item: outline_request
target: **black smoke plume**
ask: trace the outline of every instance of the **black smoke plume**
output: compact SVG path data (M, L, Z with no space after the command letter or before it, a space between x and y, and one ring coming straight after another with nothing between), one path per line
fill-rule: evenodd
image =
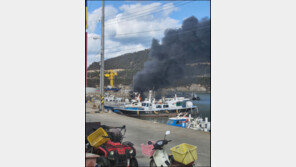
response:
M184 20L181 28L177 29L168 29L165 31L165 35L162 40L162 44L159 44L158 40L153 39L148 59L144 64L143 69L136 74L133 79L134 91L143 92L149 90L156 90L160 88L164 88L169 86L175 81L182 79L184 76L184 68L186 65L186 63L195 62L210 61L210 39L211 41L210 32L210 20L205 18L200 22L193 16Z

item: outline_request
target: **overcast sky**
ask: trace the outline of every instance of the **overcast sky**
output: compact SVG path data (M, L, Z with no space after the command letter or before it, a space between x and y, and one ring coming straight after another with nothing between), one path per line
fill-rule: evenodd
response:
M179 28L181 25L183 20L188 17L193 16L197 17L199 19L206 17L210 18L210 1L166 1L160 2L146 1L142 2L130 1L105 1L105 57L106 59L122 55L123 54L142 50L150 47L152 38L161 39L163 36L165 28ZM101 15L101 1L88 1L87 4L88 30L87 28L88 36L88 67L92 62L100 60L100 43L101 25L100 21Z

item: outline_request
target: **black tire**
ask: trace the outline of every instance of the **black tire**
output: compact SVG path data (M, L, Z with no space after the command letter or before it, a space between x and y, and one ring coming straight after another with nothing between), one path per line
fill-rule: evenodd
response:
M138 167L138 163L136 158L132 158L131 160L130 158L130 167Z
M107 158L103 157L98 157L96 161L97 162L97 166L100 167L111 167L110 162Z
M169 159L171 163L172 161L173 163L174 159L173 155L169 155Z
M150 163L150 167L157 167L153 159L151 159Z
M120 166L121 164L120 165L118 159L116 159L111 161L110 162L110 167L122 167Z
M169 159L171 164L170 167L180 167L183 165L181 164L180 164L174 160L174 159L173 155L169 155Z

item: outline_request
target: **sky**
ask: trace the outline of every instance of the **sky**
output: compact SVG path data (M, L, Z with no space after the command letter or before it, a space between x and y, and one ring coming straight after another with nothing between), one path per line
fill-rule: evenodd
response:
M151 42L153 38L158 39L161 43L161 39L164 35L164 31L169 28L180 28L183 20L191 16L194 16L200 20L205 17L210 18L210 1L105 1L105 59L116 57L126 53L130 53L150 48ZM94 62L100 61L101 25L100 21L101 19L101 9L102 1L87 1L87 17L88 25L87 30L88 36L87 47L88 59L87 66Z

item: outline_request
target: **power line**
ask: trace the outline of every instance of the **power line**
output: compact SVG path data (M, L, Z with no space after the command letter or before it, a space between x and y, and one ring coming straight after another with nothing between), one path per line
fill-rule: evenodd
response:
M146 13L153 12L154 10L160 10L156 8L156 9L153 8L155 7L149 7L151 8L146 8L146 9L146 10L144 10L138 11L137 10L139 9L134 10L130 10L132 11L136 11L138 12L136 12L130 13L126 15L125 15L123 19L135 17L133 16L138 16L136 15L132 15L135 14L139 14L141 15ZM110 13L110 15L106 17L106 19L106 20L110 18L107 18L108 17L114 16L112 15ZM94 21L89 21L92 22L101 22L98 20L92 20ZM161 5L157 7L161 7L165 5L166 4L162 4ZM113 22L108 22L110 23L115 22L117 21L111 21ZM151 9L153 9L153 10L149 10L151 11L147 10L147 9ZM126 11L126 12L130 12L130 11ZM142 12L145 11L147 12ZM114 17L112 18L115 19ZM167 4L169 3L165 3Z
M191 29L185 31L170 35L171 36L176 36L182 34L189 33L187 32L192 32L193 30L200 31L205 28L210 27L210 25L203 25L205 26L200 26L197 28L203 28L201 29L194 29L198 27L195 27ZM147 39L147 42L143 43L139 43L143 45L150 44L152 41L152 39ZM115 51L115 52L111 50L113 52L107 52L105 53L109 53L122 52L120 51ZM107 50L108 48L108 50L112 48L115 48L113 47L104 48ZM127 49L130 50L135 49L133 48L131 49Z
M125 33L121 34L109 35L105 35L105 37L112 37L114 36L116 38L118 36L127 36L133 34L145 33L158 31L167 30L172 30L180 28L181 27L175 27L173 28L169 28L159 29L144 31L137 32L131 33ZM191 29L197 28L201 28L205 26L196 26ZM209 25L204 25L207 26ZM91 38L90 36L89 38Z
M146 11L150 12L154 10L156 10L152 8L156 8L154 7L149 7L151 8L147 8L144 10L138 11L136 10L140 10L138 9L126 11L125 12L130 14L126 15L127 16L132 16L134 14L138 14L136 13L141 14L145 13L142 11ZM157 7L161 7L167 4L170 4L168 3L164 4L162 4L159 6ZM136 12L128 13L132 11L136 11ZM150 10L148 9L153 9L153 10L148 11ZM179 4L182 2L177 3ZM144 13L141 13L142 12Z
M127 17L121 18L121 21L118 21L116 20L106 23L105 26L108 26L113 24L125 22L141 17L150 15L158 13L166 10L180 6L185 5L192 2L201 1L211 1L209 0L195 0L191 1L188 1L184 3L180 3L179 5L173 6L169 8L162 8L157 10L153 10L146 12L140 13L140 15L135 15ZM99 22L99 20L92 20L94 21L89 21L92 22ZM138 13L136 12L135 12L133 13ZM156 11L154 12L151 11ZM153 12L151 13L148 12ZM163 4L162 6L164 6Z
M125 11L125 12L129 14L125 15L126 18L132 17L137 14L142 14L151 12L155 10L157 10L157 8L158 8L162 9L160 8L164 6L167 4L170 4L168 3L164 3L166 4L161 4L156 8L152 6L152 7L144 9L145 10L141 10L139 11L138 7L137 9ZM183 2L178 2L176 3L177 5L182 3ZM132 11L137 11L135 12L129 13ZM150 10L151 9L153 10Z
M138 11L136 10L140 10L139 9L135 9L126 11L125 12L129 14L124 16L126 17L130 17L134 15L132 14L138 14L136 13L141 14L142 14L146 13L142 11L148 11L148 12L148 13L154 10L156 10L152 8L156 8L154 7L149 7L151 8L147 8L144 10ZM110 19L108 18L114 15L109 14L111 15L107 15L106 18L105 16L106 20ZM164 4L162 4L159 6L157 7L161 7L167 4L170 4L168 3ZM94 20L91 22L99 22L99 20ZM137 12L128 13L130 12L132 12L130 11L135 11ZM183 2L178 2L180 3L176 3L179 4ZM151 10L149 11L149 9L153 9L153 10Z
M187 32L192 32L194 30L197 32L202 30L208 27L210 27L210 25L205 25L203 26L197 26L191 29L185 31L170 35L171 36L176 36L182 34L189 33ZM106 54L111 53L122 52L135 49L136 48L132 48L118 51L112 51L111 49L111 52L108 50L113 48L115 47L111 47L107 48L104 48L109 51L109 52L105 52ZM148 42L142 43L138 43L143 45L150 44L152 41L152 39L147 39L150 41ZM200 29L194 29L196 28L202 28ZM117 49L116 47L115 49Z
M139 15L130 16L130 17L121 18L121 21L116 21L118 20L111 21L106 24L106 26L108 25L117 24L115 23L120 23L128 21L141 17L150 15L154 14L170 9L180 6L190 3L192 2L190 1L188 2L187 2L174 6L168 8L164 8L156 10L155 11L151 10L152 11L142 13ZM150 13L151 12L153 13Z

